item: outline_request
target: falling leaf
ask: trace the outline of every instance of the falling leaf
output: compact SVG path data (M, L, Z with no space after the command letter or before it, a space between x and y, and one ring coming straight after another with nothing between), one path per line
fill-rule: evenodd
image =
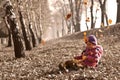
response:
M43 39L41 42L42 45L45 45L45 41Z
M84 38L84 42L86 42L87 38L86 36L86 32L83 33L84 37L82 38Z
M89 0L85 0L83 1L84 5L87 5L88 1Z
M108 21L109 24L112 24L112 20L110 18Z
M86 22L90 22L90 18L88 16L86 19Z
M82 33L85 35L83 36L86 36L86 32Z
M68 13L65 18L66 18L67 21L71 16L73 14L69 13Z

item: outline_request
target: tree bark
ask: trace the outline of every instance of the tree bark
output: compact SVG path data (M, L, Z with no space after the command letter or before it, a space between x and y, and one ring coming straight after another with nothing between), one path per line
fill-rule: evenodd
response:
M7 47L11 47L12 45L12 37L10 27L9 25L6 17L4 17L4 21L7 27L8 31L8 43Z
M81 3L80 5L81 2L78 2L81 0L75 0L75 5L76 17L75 15L76 23L75 28L75 32L81 31L80 28L80 14L79 16L80 12L79 14L80 8Z
M89 18L86 16L88 15L87 10L87 5L85 5L86 13L85 12L86 17L86 21L85 22L87 30L89 29L87 22L88 22Z
M21 7L24 7L20 4L24 2L21 2L23 1L17 0L18 5L19 9L18 8L19 17L21 25L22 33L23 33L24 41L26 49L27 50L31 50L32 48L31 41L30 43L29 35L28 35L26 27L25 22L23 15L23 11Z
M8 47L12 47L12 36L10 31L9 30L8 42L7 48Z
M6 2L6 4L4 6L6 10L6 14L8 23L9 23L12 34L14 46L15 57L18 58L25 57L25 53L23 44L22 39L22 37L20 33L18 23L17 23L15 14L13 10L13 7L10 1Z
M109 25L108 22L108 17L106 11L106 5L105 7L106 3L107 0L104 0L103 4L101 0L99 0L101 11L101 15L102 13L101 18L101 22L104 26L104 17L106 20L106 24Z
M30 22L29 24L29 29L31 34L33 47L36 47L37 45L37 38L35 34L35 33L32 28L32 24Z
M93 7L94 3L93 0L91 0L91 8L90 6L91 14L91 29L94 29L95 27L96 26L92 24L94 24L93 19L94 19L93 14Z
M32 11L33 18L34 28L35 32L34 33L36 36L36 40L37 44L41 42L40 30L39 29L37 24L39 24L37 22L39 21L37 20L36 20L38 16L36 15L38 14L34 14L36 13Z
M31 50L32 48L32 46L30 42L29 36L26 31L25 22L25 21L21 12L22 11L18 11L20 19L21 26L24 39L26 50Z
M117 23L120 22L120 0L117 0L117 22L116 20Z
M72 16L72 25L74 26L75 32L81 31L80 28L80 20L81 16L78 14L80 14L79 11L80 13L80 9L81 1L79 0L75 0L74 3L75 1L75 6L74 8L74 4L72 0L69 0L70 8Z

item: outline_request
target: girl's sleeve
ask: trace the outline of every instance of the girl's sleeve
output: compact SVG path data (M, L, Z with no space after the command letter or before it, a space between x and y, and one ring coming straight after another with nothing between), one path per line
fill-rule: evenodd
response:
M74 57L74 59L78 59L76 60L82 59L82 56L81 55L79 56Z
M88 55L86 59L89 61L94 62L98 61L96 62L98 62L101 57L102 53L103 53L103 49L99 47L97 48L96 48L94 53L93 54L95 55Z
M73 57L75 58L73 59L78 59L76 60L81 59L82 59L82 55L83 55L85 51L84 49L80 56Z

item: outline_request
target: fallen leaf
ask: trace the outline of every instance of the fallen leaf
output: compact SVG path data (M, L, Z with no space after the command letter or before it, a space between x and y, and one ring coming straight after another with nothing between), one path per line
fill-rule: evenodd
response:
M110 18L108 21L109 24L112 24L112 20Z

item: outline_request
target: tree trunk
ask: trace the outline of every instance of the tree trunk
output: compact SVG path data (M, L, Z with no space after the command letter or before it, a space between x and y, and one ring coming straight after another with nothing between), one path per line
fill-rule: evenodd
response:
M81 16L78 14L80 14L80 10L81 0L76 0L72 1L74 0L69 0L70 8L72 16L72 25L74 26L75 32L81 31L80 28L80 24ZM75 6L74 8L74 3L72 2L75 2Z
M12 45L12 36L10 31L9 30L8 42L8 43L7 47L11 47Z
M106 11L106 5L105 7L106 3L107 0L104 0L103 4L101 0L99 0L101 11L101 15L102 13L101 18L101 22L103 25L104 27L104 19L106 19L106 24L109 25L108 23L108 19Z
M64 17L62 17L62 22L61 20L62 24L62 36L66 35L65 34L64 22Z
M32 28L32 24L30 22L29 24L29 29L31 34L33 47L36 47L37 45L37 38L35 34L35 33Z
M71 0L69 0L70 7L71 13L72 17L71 15L71 20L72 24L74 27L75 30L75 25L74 16L74 12L73 1Z
M30 42L29 35L27 33L25 25L25 21L21 12L22 11L18 11L20 19L21 26L23 34L25 44L26 50L31 50L32 48L32 46Z
M34 11L32 11L33 19L34 27L35 33L33 33L37 36L36 37L37 42L36 40L37 44L41 42L41 38L39 28L38 30L38 25L37 24L38 20L36 20L38 16L37 17L37 13L36 15ZM39 42L39 40L40 40L40 41Z
M75 0L75 5L76 17L75 15L76 23L75 28L75 32L81 31L80 28L80 14L79 16L80 12L79 14L80 8L81 3L80 5L81 2L78 2L81 0Z
M75 28L75 32L81 31L80 28L80 23L76 23Z
M94 29L95 27L93 20L94 19L93 14L93 7L94 3L93 0L90 1L92 1L91 4L90 11L91 9L91 29Z
M10 27L8 23L7 18L5 16L4 21L7 27L8 31L8 43L7 47L11 47L12 45L12 37Z
M90 22L88 20L90 19L86 16L88 15L87 10L87 5L85 5L86 13L85 12L86 18L85 22L87 30L89 29L87 22Z
M42 40L42 27L40 21L40 16L39 18L38 25L39 35L38 40L40 44Z
M120 22L120 0L117 0L117 22L116 20L117 23Z
M15 57L18 58L25 57L25 53L23 44L21 34L20 36L19 26L18 28L18 23L17 23L15 14L13 10L13 7L10 1L6 2L6 4L4 6L6 10L6 14L8 23L9 23L12 34L14 46Z
M40 15L39 16L36 12L37 16L36 14L37 21L35 18L37 28L36 28L38 32L37 34L38 42L41 43L42 39L42 27L40 19ZM40 11L38 12L40 13Z
M23 33L24 41L26 49L27 50L31 50L32 48L32 47L29 36L26 26L23 14L23 8L22 10L23 5L20 4L23 3L21 0L17 0L18 6L19 10L18 8L19 17L21 25L22 33Z

